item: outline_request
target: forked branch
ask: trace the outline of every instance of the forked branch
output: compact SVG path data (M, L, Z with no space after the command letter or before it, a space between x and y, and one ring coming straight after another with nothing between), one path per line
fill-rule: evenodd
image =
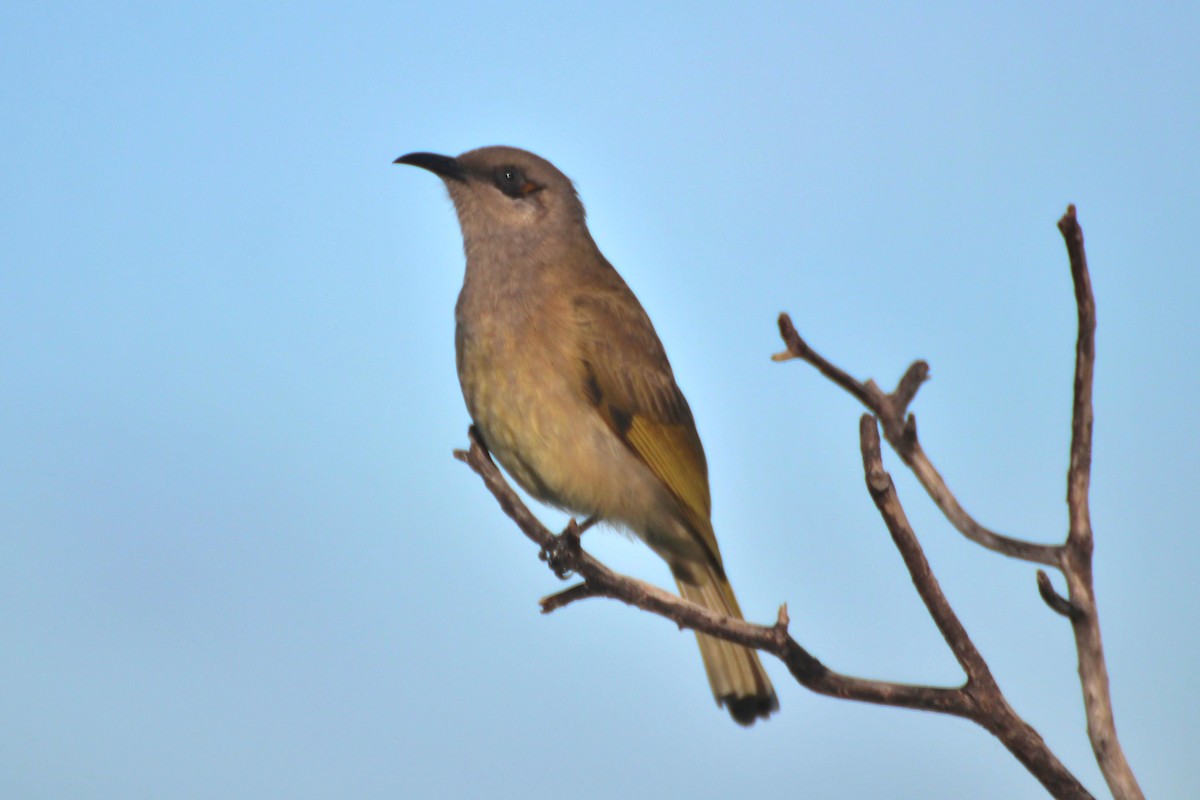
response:
M885 436L895 451L912 470L927 492L951 523L966 537L985 547L1005 555L1051 566L1058 566L1058 548L1012 538L986 528L964 510L924 451L919 441L915 415L908 413L908 407L930 372L928 364L920 360L911 364L892 393L884 393L871 378L862 383L831 363L809 346L796 329L789 315L783 312L778 319L779 330L788 350L771 357L776 361L803 360L814 366L824 375L856 398L879 418Z
M871 379L861 383L817 353L802 339L787 314L780 314L779 329L788 350L773 357L777 362L798 359L808 362L878 415L889 443L913 472L948 520L969 539L1003 555L1058 568L1067 580L1068 598L1057 594L1046 572L1037 570L1037 591L1050 608L1070 620L1073 629L1090 739L1097 761L1113 795L1121 800L1140 800L1143 796L1117 738L1092 579L1093 536L1088 505L1093 423L1092 384L1094 370L1096 313L1084 245L1075 207L1071 205L1057 224L1067 246L1078 317L1067 497L1069 525L1065 543L1058 545L1039 544L1002 535L983 527L963 509L919 444L914 416L906 412L920 383L929 373L925 361L914 362L891 394L884 394Z

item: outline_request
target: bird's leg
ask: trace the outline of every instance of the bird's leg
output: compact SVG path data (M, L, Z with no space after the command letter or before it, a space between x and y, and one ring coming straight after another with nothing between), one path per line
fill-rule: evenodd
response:
M553 544L543 549L540 557L548 563L559 578L564 579L573 571L567 566L581 550L581 534L601 520L598 514L593 514L579 524L573 516L562 532L554 538Z

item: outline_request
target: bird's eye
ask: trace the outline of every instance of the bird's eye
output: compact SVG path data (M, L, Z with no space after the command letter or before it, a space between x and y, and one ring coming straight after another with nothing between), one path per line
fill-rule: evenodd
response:
M495 173L495 181L498 188L506 194L513 197L517 197L521 195L520 188L525 182L523 172L517 168L512 166L503 166L498 168Z
M535 183L529 180L520 168L513 166L503 166L496 169L495 174L495 184L506 195L513 198L524 197L542 188Z

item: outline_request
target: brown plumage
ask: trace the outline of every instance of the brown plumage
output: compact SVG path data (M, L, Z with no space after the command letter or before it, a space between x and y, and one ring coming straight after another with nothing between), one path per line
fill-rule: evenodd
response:
M741 611L727 579L712 525L706 460L693 418L648 316L629 288L597 248L587 229L583 207L570 180L544 159L516 148L488 147L453 158L424 153L409 154L396 161L428 169L443 178L455 205L463 233L467 270L456 310L456 348L459 376L468 410L490 451L520 485L537 498L576 514L591 516L628 528L668 562L683 598L740 619ZM750 724L779 708L775 693L755 651L698 633L697 638L714 696L740 724Z

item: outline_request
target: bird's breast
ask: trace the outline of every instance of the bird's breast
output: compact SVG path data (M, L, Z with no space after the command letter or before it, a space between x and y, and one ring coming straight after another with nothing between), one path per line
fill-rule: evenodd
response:
M492 452L525 489L547 502L563 505L553 454L579 434L579 419L588 412L580 392L582 365L568 321L553 298L541 297L532 292L507 292L493 285L486 293L465 285L457 307L456 348L459 379L467 409Z

